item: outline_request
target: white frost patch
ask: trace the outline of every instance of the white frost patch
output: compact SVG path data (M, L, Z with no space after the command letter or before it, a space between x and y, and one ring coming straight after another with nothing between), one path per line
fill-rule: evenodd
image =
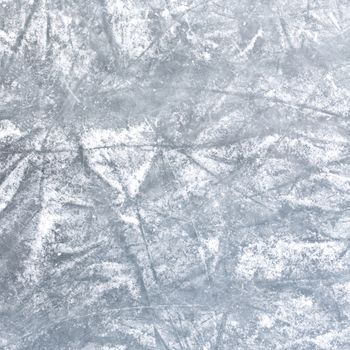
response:
M344 174L329 173L331 172L327 173L325 177L329 182L331 184L340 190L345 192L350 191L350 175ZM319 179L322 180L322 174L315 176L315 179Z
M162 17L166 19L170 18L170 13L168 9L167 8L163 8L165 9L160 13Z
M28 157L19 162L17 166L6 178L0 186L0 213L6 208L13 198L17 192L22 181L24 177L25 172L28 166Z
M342 299L350 305L350 282L347 282L343 283L338 283L334 285L333 284L333 289L336 296L338 298Z
M99 344L89 343L89 344L83 347L82 350L127 350L126 346L124 345L103 345Z
M135 171L133 175L130 179L127 185L129 192L129 194L133 197L137 194L140 186L144 180L151 166L152 162L151 160L143 164L137 169Z
M310 297L302 296L296 299L296 301L297 307L303 309L308 309L312 308L313 304L313 302L311 298Z
M312 318L316 311L317 310L313 308L316 306L313 302L312 298L304 295L283 299L277 302L277 309L275 315L278 319L288 321L296 321L300 315L305 318L305 314ZM307 322L307 320L304 321Z
M349 328L345 328L341 331L331 330L328 332L320 335L311 340L311 341L321 349L329 350L330 349L339 349L338 345L339 340L342 341L346 341L347 345L350 338L349 333L350 335L350 330Z
M128 224L134 225L138 226L139 225L139 221L136 216L126 215L125 215L121 213L120 216L121 220Z
M350 238L350 218L348 217L343 217L345 218L340 218L333 226L329 224L327 225L328 227L327 228L328 234L332 237L340 239L344 239L346 240Z
M144 124L139 125L135 126L128 129L121 129L117 130L109 129L93 129L86 131L82 138L83 147L87 149L91 148L111 146L118 145L128 145L143 144L147 143L148 136L152 133L152 129L148 125Z
M91 64L95 57L95 52L88 47L84 47L81 37L76 31L72 31L72 26L76 26L78 21L77 17L73 15L68 15L62 11L51 11L50 14L51 19L52 33L56 33L57 36L60 37L60 43L55 41L51 41L53 52L55 52L55 59L53 62L54 69L68 78L67 80L70 81L77 79L82 79L88 71ZM68 43L68 41L72 44L64 47L61 43ZM83 34L88 34L87 30L81 29L86 32ZM44 40L45 48L46 46L46 40ZM41 17L46 18L46 15ZM45 38L45 35L41 37Z
M140 6L137 6L133 1L127 0L107 0L107 11L112 17L112 29L115 34L114 37L118 45L130 56L134 58L138 56L148 47L151 42L151 36L149 31L147 14L148 12Z
M346 281L348 282L342 282L334 284L332 288L335 298L335 299L339 306L345 316L350 317L350 282Z
M240 143L240 144L242 148L242 152L245 156L246 157L256 156L256 157L260 158L269 150L271 146L275 145L279 140L281 135L275 134L272 135L267 135L269 136L251 138L247 140Z
M346 149L344 145L340 145L336 143L327 142L326 146L318 146L314 143L303 137L297 138L293 138L285 137L281 143L281 148L283 148L285 152L291 153L303 158L310 162L313 165L320 166L329 162L339 159L340 156L341 158L345 149Z
M0 51L4 52L10 52L10 48L13 46L16 40L16 33L12 32L5 32L4 30L0 30Z
M254 177L255 187L257 191L268 191L269 189L279 185L289 180L291 175L294 171L294 167L292 163L287 160L283 159L271 159L267 162L261 161L261 166L259 166Z
M20 137L22 134L22 133L19 128L18 128L11 122L7 120L3 120L1 121L0 122L0 142L5 140L5 142L7 138L11 138L11 139Z
M336 242L311 243L280 241L274 242L272 239L267 242L261 242L253 243L244 248L242 254L236 267L236 273L241 278L251 280L255 278L262 279L272 280L280 278L285 274L291 273L302 276L305 272L310 274L310 269L314 266L325 271L341 270L344 266L338 259L344 248L344 244Z
M32 245L32 249L34 256L37 256L40 252L42 248L45 238L49 235L51 231L54 227L55 223L59 220L60 216L55 213L57 208L50 206L46 207L41 211L38 224L38 233L35 240Z
M134 197L138 192L151 166L155 152L153 146L146 147L152 143L153 136L152 129L145 124L130 128L120 130L102 129L91 130L85 133L82 140L83 145L87 152L87 157L90 167L96 171L102 178L120 193ZM128 194L124 194L125 190L127 190ZM126 198L121 198L122 201Z
M170 166L175 178L176 178L179 184L181 182L182 188L178 190L176 198L181 198L185 199L189 198L191 194L195 193L199 195L204 195L205 189L208 183L212 180L212 176L210 175L183 155L176 151L171 150L164 152L167 162ZM197 160L197 158L195 158L200 164L202 160Z
M273 327L274 322L268 315L264 314L260 316L259 324L261 327L268 328L268 329Z
M205 244L207 248L211 254L216 255L218 253L219 247L219 239L217 238L210 238L205 240Z
M62 219L59 213L61 212L61 207L59 194L47 184L43 183L44 189L41 200L42 208L39 215L37 226L37 230L31 244L31 252L24 276L25 280L27 279L35 281L39 279L41 273L40 266L43 257L44 249L44 245L53 238L52 232L55 225Z
M123 192L122 187L113 174L112 170L106 166L105 166L102 164L97 164L93 162L92 161L91 166L99 175L100 175L103 180L107 182L110 186L120 192Z

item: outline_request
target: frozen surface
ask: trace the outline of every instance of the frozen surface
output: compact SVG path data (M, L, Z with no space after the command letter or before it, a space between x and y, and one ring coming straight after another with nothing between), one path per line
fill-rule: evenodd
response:
M0 350L253 350L296 349L350 350L350 1L346 0L23 0L0 0Z

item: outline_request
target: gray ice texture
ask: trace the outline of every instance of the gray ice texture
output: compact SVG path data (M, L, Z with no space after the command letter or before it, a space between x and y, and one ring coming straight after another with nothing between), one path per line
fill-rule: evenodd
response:
M350 350L350 0L0 0L0 350Z

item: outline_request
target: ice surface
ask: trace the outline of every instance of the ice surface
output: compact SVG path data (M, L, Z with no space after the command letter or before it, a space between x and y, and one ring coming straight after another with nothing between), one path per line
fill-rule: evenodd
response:
M350 4L349 0L0 0L0 349L9 350L307 350L350 350Z

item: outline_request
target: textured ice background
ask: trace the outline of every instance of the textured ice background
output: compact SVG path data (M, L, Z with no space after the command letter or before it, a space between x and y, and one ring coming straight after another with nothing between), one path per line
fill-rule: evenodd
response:
M46 0L0 0L0 348L6 350L139 350L197 350L350 349L350 7L349 0Z

